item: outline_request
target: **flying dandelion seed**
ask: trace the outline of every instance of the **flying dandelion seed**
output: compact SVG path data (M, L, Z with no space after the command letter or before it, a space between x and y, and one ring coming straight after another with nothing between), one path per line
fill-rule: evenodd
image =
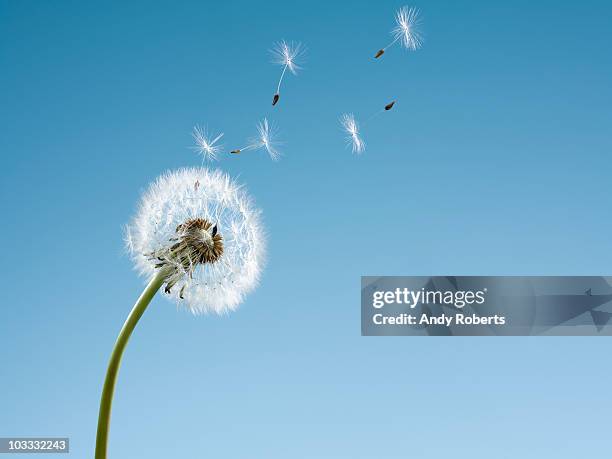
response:
M283 79L287 70L296 75L298 70L300 69L299 60L303 56L304 50L301 43L287 42L283 40L280 42L276 43L270 51L273 59L272 62L283 67L278 83L276 92L273 97L272 105L274 106L278 103L280 96L280 90Z
M208 161L217 160L217 155L221 150L223 146L215 144L223 137L223 133L217 135L214 139L210 140L212 136L207 131L207 129L196 125L193 130L192 135L195 141L196 146L192 148L202 155L203 159Z
M392 42L384 48L381 49L373 56L377 59L383 55L385 51L400 40L401 45L407 49L414 51L422 47L423 39L420 29L421 23L420 13L416 8L404 6L397 11L395 19L396 25L391 32L394 38Z
M353 114L343 114L340 119L340 121L344 130L347 134L346 140L351 147L353 152L359 154L365 150L365 143L360 135L360 128ZM397 101L393 100L382 108L371 115L362 125L365 126L384 112L392 109Z
M264 118L257 126L258 135L250 139L248 145L244 147L232 150L230 153L235 154L239 154L246 151L251 150L265 149L272 160L277 161L283 154L276 148L283 143L277 140L278 130L272 123L268 122L267 118Z
M355 119L353 114L343 114L340 119L340 122L345 132L348 134L346 138L347 142L351 147L353 153L361 154L365 149L365 143L361 137L359 131L359 125Z
M264 120L258 124L257 128L259 136L253 140L257 141L258 148L265 148L269 155L271 159L276 161L280 158L281 154L276 147L281 143L276 140L277 130L274 126L270 124L265 117Z
M381 109L372 114L363 124L363 126L367 125L369 122L376 118L380 115L385 111L387 111L391 110L394 106L396 102L395 100L394 100L384 106L385 107Z
M150 281L135 304L120 332L112 351L102 391L96 436L95 459L107 459L107 454L113 396L122 356L135 327L159 289L165 284L164 290L167 295L194 313L211 313L224 314L237 308L247 294L256 287L264 263L265 245L265 234L260 221L260 213L245 190L220 171L212 171L202 168L192 168L166 173L157 179L143 196L137 213L126 229L126 243L138 270Z

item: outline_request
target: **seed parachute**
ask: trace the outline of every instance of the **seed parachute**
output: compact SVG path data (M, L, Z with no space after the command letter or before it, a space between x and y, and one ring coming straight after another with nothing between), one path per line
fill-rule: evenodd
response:
M272 105L275 106L278 102L280 98L280 91L283 79L287 70L296 75L298 70L302 68L299 66L300 60L304 53L304 50L301 43L287 42L283 40L274 45L270 52L272 55L274 63L283 67L277 86L277 90L273 97Z
M252 150L265 149L272 160L277 161L282 155L278 148L281 143L277 139L278 130L275 125L271 123L265 117L257 126L258 136L251 138L246 146L236 149L230 151L231 154L239 154L246 151Z
M385 47L377 51L374 57L378 60L385 52L389 48L399 41L404 48L415 51L422 46L423 39L420 30L421 22L419 12L416 8L404 6L397 12L395 17L396 25L392 30L391 33L394 38L392 42Z

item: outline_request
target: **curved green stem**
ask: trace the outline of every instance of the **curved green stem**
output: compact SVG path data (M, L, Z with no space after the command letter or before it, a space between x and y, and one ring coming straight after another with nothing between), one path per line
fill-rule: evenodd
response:
M155 276L149 283L135 304L120 332L117 339L111 355L102 392L97 430L95 454L95 459L106 459L107 455L107 447L113 394L118 372L120 365L123 352L136 325L154 296L165 281L166 275L163 270L159 270Z

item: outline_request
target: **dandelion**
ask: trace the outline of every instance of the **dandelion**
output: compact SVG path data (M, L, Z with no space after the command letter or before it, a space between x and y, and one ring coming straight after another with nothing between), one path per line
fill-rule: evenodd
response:
M159 177L142 198L140 209L126 231L131 241L131 254L140 274L152 278L158 271L167 271L165 292L186 305L193 313L212 312L222 313L235 308L246 292L254 287L257 280L263 247L263 233L260 226L258 212L254 209L248 196L227 175L202 169L185 169Z
M274 124L268 122L267 118L264 118L257 126L258 135L250 139L247 146L233 150L229 153L238 154L250 150L265 149L269 155L271 159L275 161L279 159L282 154L277 147L282 143L277 140L278 130Z
M137 213L126 229L128 248L138 271L150 281L123 326L112 353L102 393L96 442L95 459L106 459L110 415L113 393L122 354L133 330L151 300L163 285L166 296L196 314L203 313L224 314L237 308L247 294L256 287L262 268L265 250L265 235L260 220L260 213L245 190L223 173L202 168L190 168L166 173L157 179L143 195Z
M272 106L276 105L280 97L280 90L283 79L287 69L295 75L300 68L299 63L300 58L303 56L304 50L301 43L287 42L283 40L280 42L276 43L270 51L273 58L272 62L283 67L278 83L276 92L273 97Z
M346 138L347 142L352 148L352 152L358 154L362 153L365 149L365 143L360 136L359 131L359 125L355 119L353 114L343 114L340 119L341 124L346 133L348 134Z
M196 125L193 130L192 135L197 146L191 148L203 156L203 160L217 160L217 155L221 150L223 146L215 144L223 137L223 133L217 135L214 139L210 140L212 136L207 131L207 129Z
M392 42L384 48L379 50L374 57L378 58L383 55L386 50L400 40L401 45L410 50L418 50L422 45L423 40L420 30L419 30L421 23L419 12L416 8L404 6L395 15L396 25L391 32L394 38Z

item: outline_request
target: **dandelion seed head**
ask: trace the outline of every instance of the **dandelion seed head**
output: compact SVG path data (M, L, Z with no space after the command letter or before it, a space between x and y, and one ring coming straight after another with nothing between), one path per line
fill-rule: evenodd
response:
M243 300L245 295L256 288L264 262L265 250L265 234L261 223L260 212L244 189L223 173L202 168L190 168L165 173L152 183L142 197L136 214L126 229L126 244L138 271L149 280L160 269L166 269L168 273L165 290L168 296L194 313L225 313L235 309Z
M287 42L283 40L274 45L270 52L272 55L273 63L287 67L293 74L297 74L297 71L301 69L300 64L300 59L302 58L305 50L300 42Z
M359 126L352 113L350 114L343 114L340 119L341 124L344 130L347 134L346 138L347 142L352 148L352 152L358 154L362 153L365 149L365 143L361 137L359 131Z
M419 12L416 8L404 6L396 12L396 27L391 31L396 40L400 40L402 45L407 49L416 50L422 46L423 39L420 30L421 20Z
M208 133L207 129L196 125L193 130L192 135L197 146L192 148L204 157L202 158L210 161L217 160L217 155L221 150L223 146L215 144L225 135L222 133L213 138L213 136Z

